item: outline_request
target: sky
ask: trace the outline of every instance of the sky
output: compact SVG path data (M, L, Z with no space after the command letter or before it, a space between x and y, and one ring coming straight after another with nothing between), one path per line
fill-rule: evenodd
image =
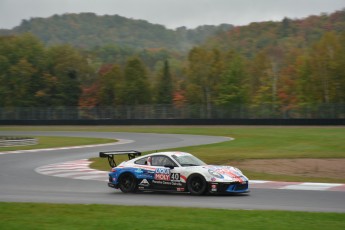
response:
M218 25L222 23L237 25L246 25L252 22L257 22L273 20L274 21L279 21L286 17L293 19L304 18L310 15L318 15L322 13L331 13L337 10L345 9L345 0L0 0L0 29L10 29L19 25L23 19L27 20L31 18L40 17L46 18L56 14L91 12L101 15L118 15L129 18L146 20L151 23L160 24L172 29L183 26L190 28L194 28L200 25Z

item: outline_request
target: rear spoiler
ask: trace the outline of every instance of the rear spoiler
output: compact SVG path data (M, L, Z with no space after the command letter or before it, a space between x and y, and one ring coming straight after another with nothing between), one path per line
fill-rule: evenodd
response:
M117 155L128 155L129 160L133 159L137 156L141 156L141 152L133 150L123 150L121 151L111 151L101 152L99 153L99 157L104 158L108 158L108 160L109 164L112 168L117 166L115 160L114 156Z

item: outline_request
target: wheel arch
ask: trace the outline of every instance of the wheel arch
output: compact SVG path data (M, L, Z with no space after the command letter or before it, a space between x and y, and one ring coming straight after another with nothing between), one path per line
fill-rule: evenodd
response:
M137 179L138 179L134 172L133 172L129 170L125 170L119 173L117 179L118 177L117 181L120 181L121 177L126 176L124 175L132 174L136 180Z
M206 193L207 191L208 183L206 178L202 173L196 172L191 174L190 174L187 179L186 183L186 187L187 191L191 193L193 195L202 195ZM203 188L202 190L198 192L196 189L196 191L192 191L190 188L190 186L193 186L190 180L195 178L198 177L202 180L204 184L203 183Z
M135 174L135 173L125 170L127 171L125 171L118 175L116 188L120 188L121 191L125 193L131 193L136 192L138 184L138 179ZM130 179L132 176L133 180L133 184L132 185L130 181L129 185L127 182L129 176ZM128 180L131 181L132 179Z
M207 181L207 177L206 179L205 175L201 174L203 173L198 172L194 172L192 173L187 177L187 181L185 182L188 182L190 178L194 177L195 176L200 176L204 178L205 180L206 181Z
M209 176L206 172L202 171L200 172L199 170L198 172L194 172L190 173L187 177L186 182L187 183L190 177L191 178L193 176L194 176L198 175L203 177L207 183L211 181L210 180Z

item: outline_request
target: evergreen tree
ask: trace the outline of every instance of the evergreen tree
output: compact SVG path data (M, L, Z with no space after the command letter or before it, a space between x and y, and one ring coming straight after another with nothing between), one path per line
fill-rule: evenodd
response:
M139 58L133 57L128 60L125 67L124 76L124 88L123 90L125 99L124 103L128 105L132 105L149 104L151 101L151 96L149 84L147 74L145 67Z
M169 64L168 60L165 60L162 72L161 72L158 80L157 89L156 103L159 104L172 104L173 98L173 87L170 70Z

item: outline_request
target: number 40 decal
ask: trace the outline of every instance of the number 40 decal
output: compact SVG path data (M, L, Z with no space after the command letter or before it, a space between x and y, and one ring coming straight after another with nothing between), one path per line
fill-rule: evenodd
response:
M178 173L171 173L170 175L170 179L173 180L180 180L180 174Z

